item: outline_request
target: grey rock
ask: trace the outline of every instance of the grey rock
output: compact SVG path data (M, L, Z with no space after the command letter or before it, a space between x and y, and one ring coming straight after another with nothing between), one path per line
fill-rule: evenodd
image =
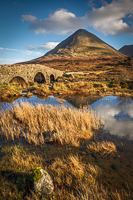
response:
M49 174L43 169L38 169L41 171L42 175L42 176L38 181L34 181L34 192L38 194L39 195L43 196L44 195L51 194L53 192L54 188L53 182Z

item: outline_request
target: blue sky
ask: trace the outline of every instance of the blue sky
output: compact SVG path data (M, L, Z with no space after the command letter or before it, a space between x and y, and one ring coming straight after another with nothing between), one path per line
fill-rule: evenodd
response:
M120 48L124 45L129 45L133 44L133 0L64 0L51 0L47 1L43 0L1 0L0 3L0 64L13 64L13 63L25 61L37 58L43 55L48 51L56 46L60 42L65 39L71 34L80 28L83 28L99 37L101 39L118 50Z

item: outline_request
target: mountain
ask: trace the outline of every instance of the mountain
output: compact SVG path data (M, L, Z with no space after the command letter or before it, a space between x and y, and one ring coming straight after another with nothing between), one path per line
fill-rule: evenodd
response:
M127 45L123 46L123 47L119 49L119 52L124 53L122 54L133 56L133 45Z
M78 30L66 39L60 43L53 49L46 53L42 58L49 56L60 57L78 57L82 58L83 57L106 56L123 56L123 55L112 47L110 46L95 35L83 29L80 29Z
M118 61L126 58L126 56L115 49L103 41L95 35L83 29L79 29L74 33L66 39L60 43L53 49L48 52L43 56L39 58L29 61L21 63L22 64L40 64L45 65L52 68L57 69L64 71L66 70L69 71L87 71L91 68L95 68L100 67L100 65L104 67L106 65L108 66L114 63L117 63Z

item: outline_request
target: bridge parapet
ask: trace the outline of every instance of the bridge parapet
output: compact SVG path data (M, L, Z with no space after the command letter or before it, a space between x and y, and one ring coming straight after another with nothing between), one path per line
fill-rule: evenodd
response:
M58 76L62 76L63 75L63 71L58 70L51 68L50 68L47 66L42 65L38 64L34 64L22 65L17 64L15 65L0 65L0 82L3 83L9 83L12 79L16 77L20 77L23 78L26 83L30 82L34 82L35 77L37 73L41 73L44 76L46 83L50 83L50 76L53 75L55 80L56 80Z

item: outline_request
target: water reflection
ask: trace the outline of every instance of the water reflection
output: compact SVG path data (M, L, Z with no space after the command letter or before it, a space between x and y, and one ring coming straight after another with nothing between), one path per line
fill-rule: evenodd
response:
M100 115L104 115L105 121L105 129L111 131L109 132L113 135L117 135L121 137L125 137L128 139L132 139L133 141L133 99L129 97L105 96L107 97L102 98L96 97L84 97L86 98L80 97L66 97L66 102L61 103L60 104L58 100L60 100L58 97L50 96L47 98L40 98L33 95L33 96L28 99L28 98L23 97L18 99L14 101L14 103L24 101L31 103L34 105L39 104L37 103L48 104L56 105L73 106L79 108L80 106L91 105L90 108L97 111ZM2 102L0 105L0 111L4 109L4 110L13 105L13 103Z
M58 102L59 98L52 96L47 97L49 98L40 98L34 95L33 94L30 98L22 97L16 100L12 103L5 102L5 101L0 104L0 111L5 110L8 108L13 106L13 104L22 102L22 101L30 103L34 105L38 104L42 103L40 104L44 104L46 105L50 104L54 106L57 105L62 105ZM66 101L67 102L63 102L63 105L68 106L73 106L72 104Z
M91 108L95 110L100 114L103 114L104 112L105 122L105 129L109 130L111 134L120 136L121 137L125 137L128 139L133 139L133 102L132 98L126 97L107 96L103 98L96 102L91 105Z
M80 108L82 105L82 107L88 105L90 105L102 98L98 97L94 96L96 97L69 97L69 96L65 98L67 101L75 107Z

